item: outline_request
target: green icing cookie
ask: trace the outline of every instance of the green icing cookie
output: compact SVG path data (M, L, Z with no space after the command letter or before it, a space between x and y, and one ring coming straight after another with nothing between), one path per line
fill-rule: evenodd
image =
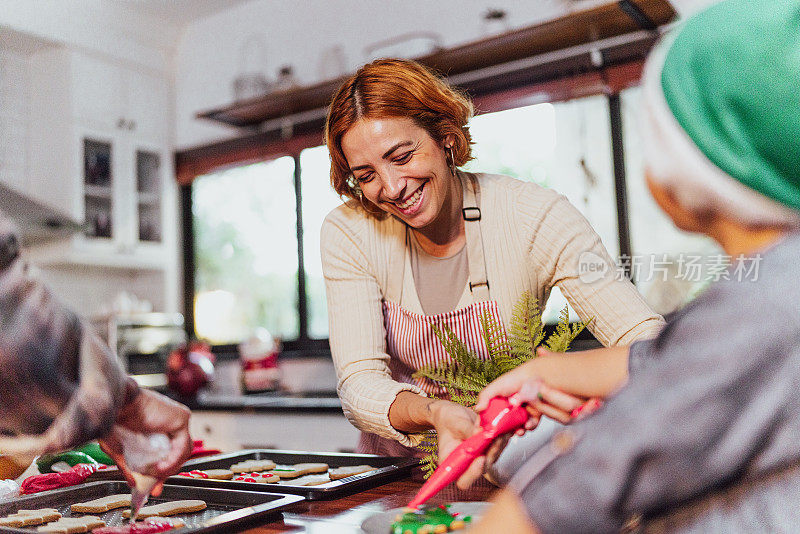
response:
M418 510L407 509L409 511L397 516L396 520L392 525L392 534L432 534L442 532L447 532L464 528L466 524L471 522L471 516L460 518L455 516L449 512L450 505L444 505L437 507L425 507Z

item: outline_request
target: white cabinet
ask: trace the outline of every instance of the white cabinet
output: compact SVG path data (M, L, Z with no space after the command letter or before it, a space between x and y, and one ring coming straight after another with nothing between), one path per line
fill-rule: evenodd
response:
M163 77L111 63L107 61L85 55L72 53L69 60L74 96L72 109L75 117L82 124L109 130L122 130L134 133L138 137L155 141L163 141L166 136L167 85Z
M68 242L48 245L31 252L32 259L42 264L80 264L138 269L161 269L173 256L177 197L167 136L168 104L168 83L165 76L89 56L73 50L56 47L31 55L30 68L33 90L29 136L29 181L27 193L85 223L86 231Z
M258 413L193 410L190 422L190 433L194 439L202 439L206 447L217 448L225 452L230 452L244 448L274 448L305 451L324 452L354 451L358 444L360 432L348 422L342 413L304 413L262 412Z

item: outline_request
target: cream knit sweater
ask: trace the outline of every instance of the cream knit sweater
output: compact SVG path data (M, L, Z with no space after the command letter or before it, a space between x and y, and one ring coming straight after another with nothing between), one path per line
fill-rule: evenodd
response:
M664 324L663 319L652 311L629 281L616 279L614 263L589 223L564 197L549 189L501 175L477 174L480 187L481 227L487 273L492 299L497 302L504 322L508 322L514 305L525 290L530 291L542 303L546 302L552 286L558 286L581 319L594 318L588 329L606 346L627 345L638 339L654 337ZM333 210L326 218L321 231L321 249L330 323L330 344L338 379L338 391L346 417L359 429L397 440L406 445L417 445L419 436L400 433L389 424L388 411L397 394L405 390L425 395L417 386L393 380L389 368L382 304L384 300L395 302L412 312L423 314L409 269L406 224L393 217L380 220L367 216L360 210L344 205ZM578 279L578 259L586 251L608 263L607 276L589 285ZM469 290L465 292L459 307L470 304ZM389 284L396 277L402 277L403 284Z

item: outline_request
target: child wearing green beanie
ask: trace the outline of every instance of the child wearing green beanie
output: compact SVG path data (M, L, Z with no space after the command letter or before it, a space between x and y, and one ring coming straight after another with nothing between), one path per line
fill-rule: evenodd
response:
M567 414L589 396L606 395L605 405L593 415L571 424L520 468L517 475L471 532L492 532L502 523L504 532L617 532L633 520L641 532L800 532L800 287L797 272L800 261L800 0L724 0L682 22L650 56L643 80L643 136L648 186L659 206L684 230L703 233L715 239L734 261L726 275L681 311L654 340L636 342L628 349L606 349L561 355L544 354L487 386L476 408L495 395L516 396L527 403L533 416ZM735 275L747 263L749 277ZM556 367L548 362L564 357Z

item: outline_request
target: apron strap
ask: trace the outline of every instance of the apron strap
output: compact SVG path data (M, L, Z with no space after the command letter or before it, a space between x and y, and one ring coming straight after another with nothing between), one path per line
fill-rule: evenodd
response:
M486 271L483 242L480 224L481 217L480 202L480 187L476 177L470 173L458 172L462 179L462 187L464 194L464 201L462 213L465 223L466 242L469 268L469 286L474 302L490 301L490 287Z
M408 226L400 221L396 221L403 229L398 233L398 239L391 240L392 246L390 253L391 258L388 271L388 284L386 293L383 296L385 300L398 303L402 302L403 289L404 285L405 264L406 256L411 245ZM402 237L402 242L399 238Z

